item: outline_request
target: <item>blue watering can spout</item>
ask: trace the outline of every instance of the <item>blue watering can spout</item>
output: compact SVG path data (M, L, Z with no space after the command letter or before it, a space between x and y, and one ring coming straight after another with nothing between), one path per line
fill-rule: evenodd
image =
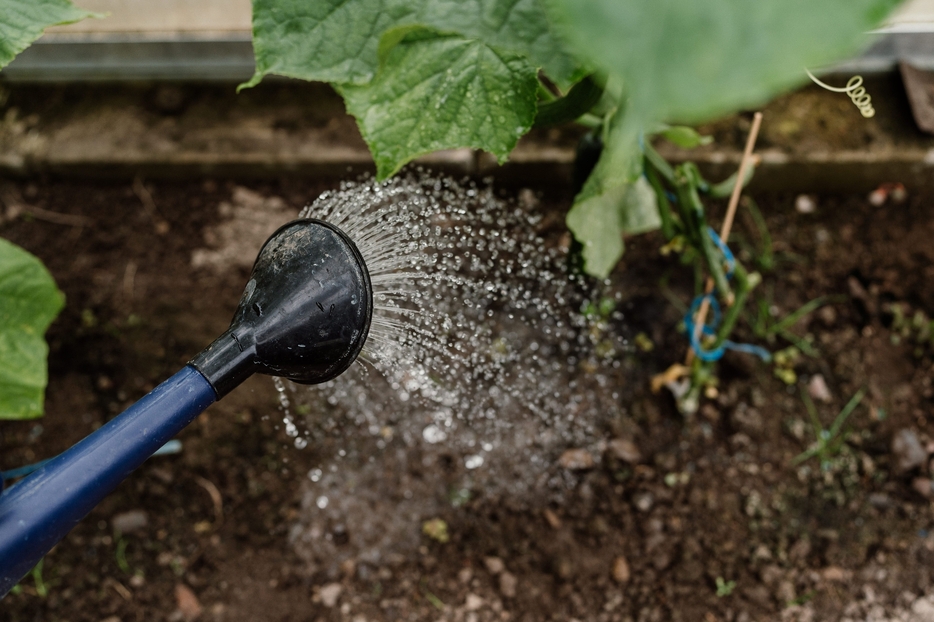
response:
M256 372L285 377L299 383L314 384L329 380L346 370L359 354L367 337L372 313L372 286L363 259L353 242L334 226L314 219L301 219L285 225L270 237L260 252L230 328L186 366L117 417L0 494L0 598L6 595L33 566L109 493L138 466L212 404Z

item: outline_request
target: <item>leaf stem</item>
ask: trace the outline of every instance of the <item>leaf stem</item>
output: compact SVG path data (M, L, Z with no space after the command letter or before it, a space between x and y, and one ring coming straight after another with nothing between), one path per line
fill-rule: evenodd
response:
M661 222L661 228L666 240L670 241L675 236L675 224L672 215L671 205L666 192L659 179L657 174L651 164L644 167L645 175L656 195L659 214Z
M602 97L604 89L591 74L574 85L565 96L540 103L534 123L534 127L542 127L574 121L592 109Z
M757 273L748 274L738 261L735 266L734 275L736 282L736 294L734 302L724 313L723 320L718 330L714 349L718 348L727 340L736 324L747 301L750 293L761 281L761 276Z

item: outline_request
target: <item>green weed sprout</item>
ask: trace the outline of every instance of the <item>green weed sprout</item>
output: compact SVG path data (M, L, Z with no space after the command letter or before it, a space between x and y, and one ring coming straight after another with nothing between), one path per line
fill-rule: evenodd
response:
M719 598L730 596L736 587L736 581L725 581L722 577L718 576L715 581L716 587L716 596Z
M829 429L824 429L819 419L816 408L806 389L802 388L802 398L810 416L814 432L817 440L806 450L793 459L792 464L796 466L815 456L820 458L821 468L825 470L829 468L831 460L842 451L845 442L841 432L845 422L862 400L865 394L865 389L861 389L855 394L838 414Z

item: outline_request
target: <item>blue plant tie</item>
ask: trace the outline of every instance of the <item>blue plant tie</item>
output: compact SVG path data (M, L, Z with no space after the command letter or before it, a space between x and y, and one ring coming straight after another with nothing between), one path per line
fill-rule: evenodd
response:
M719 347L706 351L701 344L701 336L715 336L722 317L720 306L714 295L710 293L696 296L684 318L685 327L691 347L699 359L705 362L712 362L721 359L727 349L755 355L768 363L771 359L771 353L765 348L752 344L739 344L726 339ZM736 261L734 256L729 248L712 228L708 227L707 232L723 255L727 266L726 277L731 278L735 270ZM709 320L702 326L700 331L696 331L694 320L694 316L705 299L708 300L711 313Z
M731 278L735 270L736 261L734 256L729 248L712 227L707 226L707 231L712 240L724 256L724 259L727 266L726 275L727 279Z

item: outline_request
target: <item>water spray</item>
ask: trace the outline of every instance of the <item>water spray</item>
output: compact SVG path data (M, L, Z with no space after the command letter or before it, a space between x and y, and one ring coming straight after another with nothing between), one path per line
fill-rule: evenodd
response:
M307 217L282 226L267 241L260 251L229 329L179 371L117 417L0 494L0 599L8 593L79 521L136 468L211 405L255 373L280 376L301 384L323 383L341 374L355 361L367 338L372 317L373 297L369 273L355 243L332 224Z

